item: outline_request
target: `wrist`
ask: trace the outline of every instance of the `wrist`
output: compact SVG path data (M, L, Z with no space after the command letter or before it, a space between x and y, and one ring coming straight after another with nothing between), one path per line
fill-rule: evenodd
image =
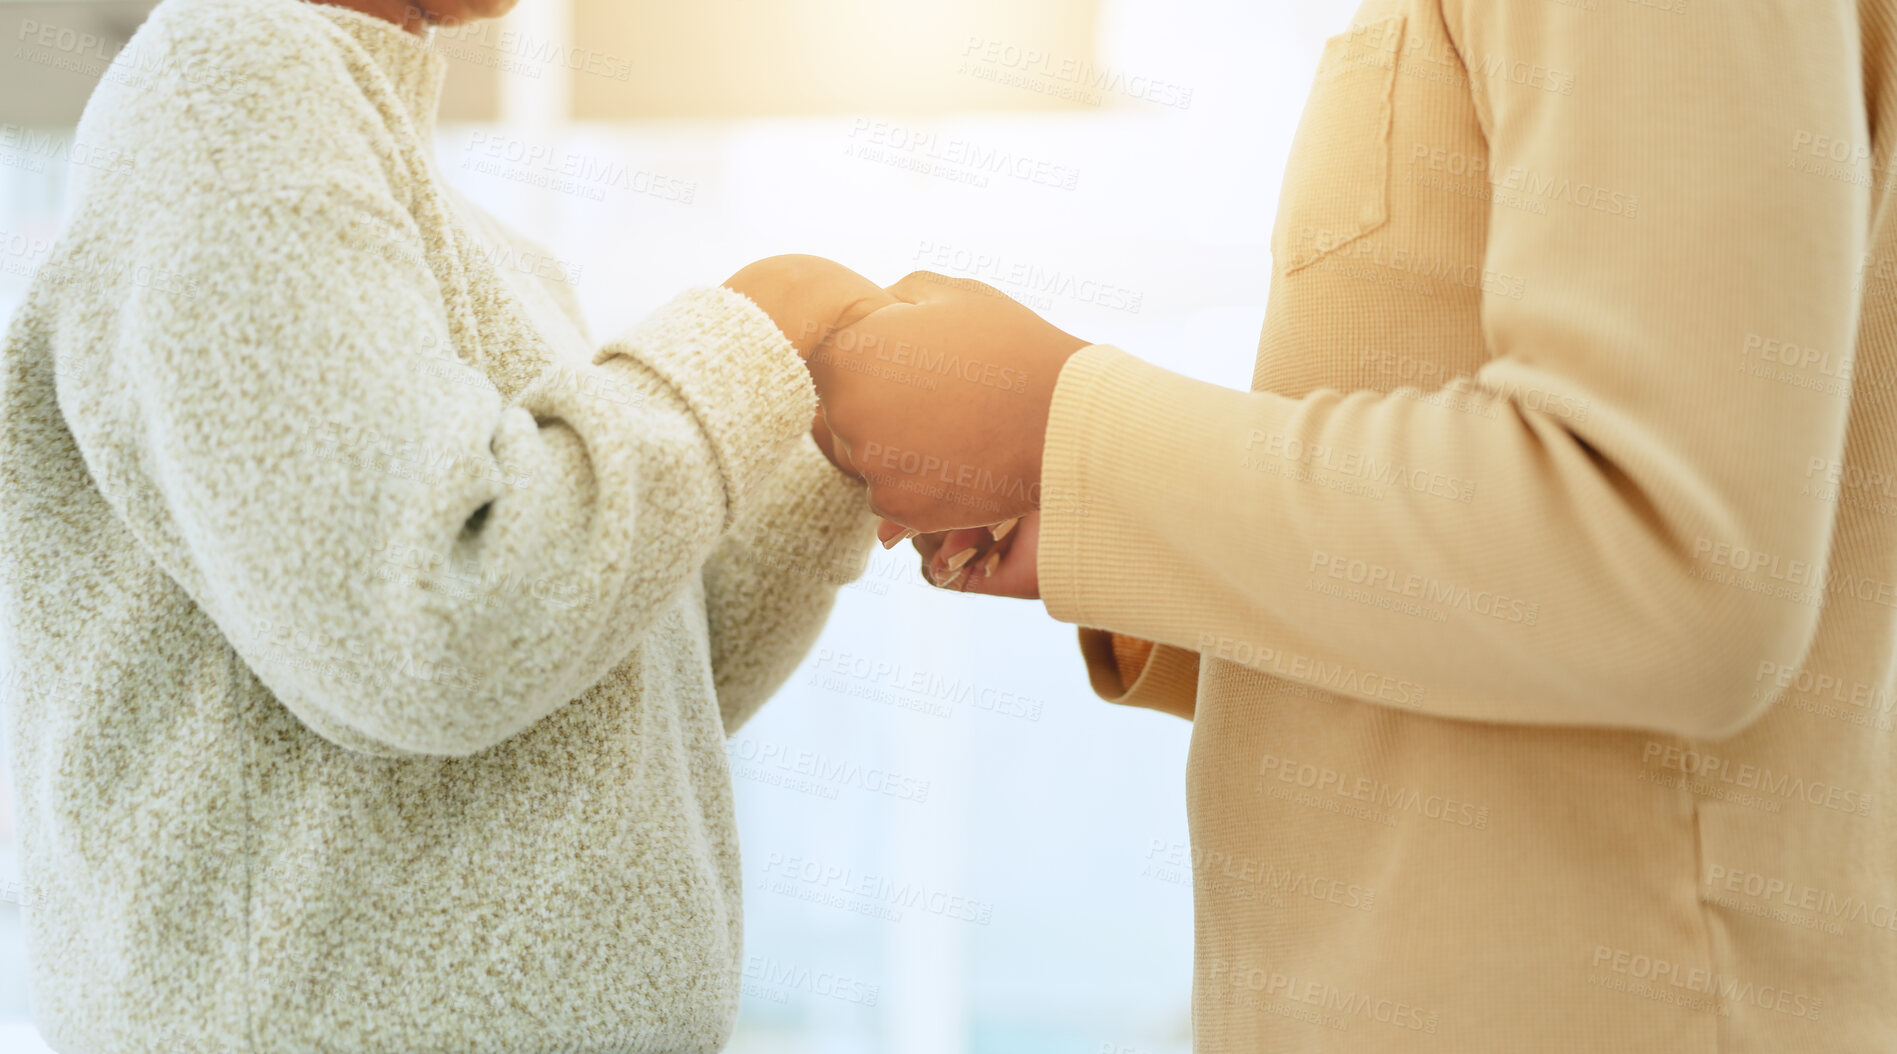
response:
M804 359L832 332L859 320L870 312L895 301L889 294L858 274L826 258L800 254L789 254L765 258L746 266L725 282L725 287L748 297L769 315Z

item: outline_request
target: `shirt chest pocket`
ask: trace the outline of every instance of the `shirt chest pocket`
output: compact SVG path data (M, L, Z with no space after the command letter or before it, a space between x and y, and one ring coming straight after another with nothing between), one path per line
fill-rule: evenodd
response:
M1326 42L1314 84L1291 148L1274 231L1274 254L1288 274L1307 267L1381 227L1389 218L1390 139L1397 59L1402 45L1404 16L1399 14L1363 22Z

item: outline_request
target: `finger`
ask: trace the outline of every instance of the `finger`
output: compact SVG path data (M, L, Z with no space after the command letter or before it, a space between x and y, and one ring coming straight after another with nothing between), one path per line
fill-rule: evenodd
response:
M960 591L1020 599L1031 599L1039 596L1035 546L1032 537L1011 533L991 545L984 555L971 562L967 574L956 586Z
M880 520L877 533L879 541L885 550L892 549L904 541L917 536L919 532L885 518Z
M836 448L834 436L830 431L823 410L819 408L813 418L811 433L814 442L824 456L841 470L860 477Z
M856 447L845 433L839 432L831 422L831 412L833 405L820 399L819 409L830 444L834 460L842 466L854 477L867 483L868 476L855 454ZM873 493L870 499L874 506Z
M922 558L922 566L925 572L943 543L945 535L941 534L922 534L913 538L912 542L915 549Z
M940 545L927 566L927 575L932 582L945 585L957 572L965 569L974 561L983 557L987 548L995 543L986 528L963 528L941 533Z

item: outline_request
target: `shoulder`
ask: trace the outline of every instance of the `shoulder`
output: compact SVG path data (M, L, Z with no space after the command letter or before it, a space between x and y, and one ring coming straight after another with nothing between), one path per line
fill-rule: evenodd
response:
M363 63L351 40L332 19L304 0L163 0L118 55L82 116L78 136L88 142L113 145L145 172L181 176L189 168L230 194L279 181L284 174L347 162L350 154L388 135L385 126L365 97Z
M222 99L256 101L345 89L354 83L348 63L349 41L332 17L307 0L165 0L157 6L123 51L122 83L157 95L191 95L194 101Z

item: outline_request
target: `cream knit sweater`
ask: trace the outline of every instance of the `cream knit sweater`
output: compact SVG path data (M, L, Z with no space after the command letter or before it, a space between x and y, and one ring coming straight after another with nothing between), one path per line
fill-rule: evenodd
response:
M18 801L37 1024L60 1052L683 1052L720 1048L736 1015L742 898L724 739L790 674L874 540L861 485L830 467L808 437L815 392L792 346L749 300L715 288L684 293L623 337L594 350L557 265L447 191L430 150L444 62L424 41L362 14L290 0L165 0L135 37L141 78L106 78L86 110L77 139L126 159L76 189L76 213L6 336L0 394L0 560L9 665L25 682L5 709Z
M1197 918L1194 1032L1201 1054L1317 1052L1764 1054L1897 1051L1897 177L1897 3L1887 0L1371 0L1327 46L1280 194L1269 305L1250 393L1188 380L1107 346L1080 351L1059 377L1046 450L1039 569L1047 606L1058 618L1158 643L1146 660L1095 629L1081 634L1096 688L1111 699L1195 715L1186 786Z

